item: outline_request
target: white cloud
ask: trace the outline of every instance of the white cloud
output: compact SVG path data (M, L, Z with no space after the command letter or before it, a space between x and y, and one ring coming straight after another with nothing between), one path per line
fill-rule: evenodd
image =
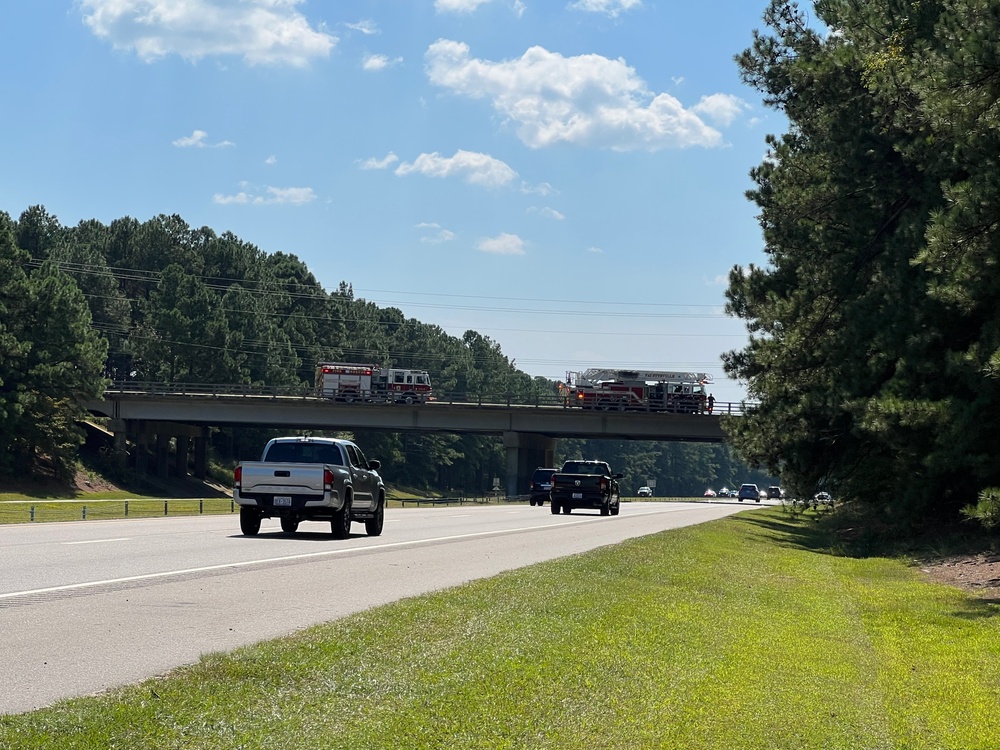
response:
M526 211L547 218L551 218L557 220L565 220L565 215L558 211L550 207L529 207Z
M518 235L503 233L494 238L483 238L476 246L477 249L483 252L494 254L507 255L525 255L524 242Z
M593 246L587 247L587 252L593 254L603 254L604 250L599 247Z
M728 126L741 114L750 108L749 104L734 95L720 93L702 97L698 104L692 107L692 111L705 116L718 125Z
M172 145L181 148L187 148L191 147L200 148L217 148L235 146L235 144L227 140L212 144L204 142L208 135L206 131L195 129L191 136L182 137L172 141Z
M387 56L380 54L373 54L365 57L362 62L362 68L367 71L378 71L397 64L401 63L403 58L399 56L391 61Z
M421 230L435 230L421 236L420 241L426 244L439 244L453 240L455 236L454 232L442 228L439 224L435 223L421 222L414 227Z
M423 153L411 163L403 163L394 171L398 175L403 176L414 173L435 177L462 177L467 183L490 187L499 187L509 184L518 174L505 163L485 154L460 150L452 157L444 157L437 153Z
M296 8L304 0L132 0L79 0L85 22L97 36L110 42L115 49L134 51L143 61L152 61L173 54L192 61L211 55L240 55L250 64L266 64L304 66L315 58L326 57L338 41L335 36L314 28Z
M641 0L577 0L567 6L569 9L590 12L601 13L612 17L616 17L622 12L626 12L642 6Z
M544 182L533 186L526 183L522 185L521 192L527 194L537 194L543 196L543 197L559 193L550 183Z
M265 164L269 165L273 165L277 163L277 157L274 155L269 155L265 160Z
M380 32L375 21L371 19L364 19L356 23L346 23L347 28L358 31L366 35L372 35L379 34Z
M480 6L488 4L493 0L435 0L434 6L437 13L447 13L470 14L475 12ZM523 0L513 0L510 4L513 12L518 18L522 17L525 10L525 6Z
M386 156L381 159L379 159L372 157L362 162L360 166L361 169L370 170L374 169L379 170L387 168L400 159L395 153L390 151Z
M723 145L721 134L701 120L697 113L684 108L671 94L649 92L645 83L623 59L612 60L596 54L566 57L537 46L528 49L520 58L499 62L471 58L467 44L443 39L431 44L425 55L428 77L432 83L470 98L490 98L495 110L517 125L517 134L526 145L536 149L562 143L624 151L700 146L711 147Z
M435 10L439 12L472 13L481 5L491 2L493 0L435 0Z
M268 186L264 188L263 194L254 191L252 187L243 182L244 189L233 195L225 195L217 193L213 196L214 202L221 205L240 204L257 205L280 204L304 204L314 201L316 196L312 188L306 187L295 187L281 188Z

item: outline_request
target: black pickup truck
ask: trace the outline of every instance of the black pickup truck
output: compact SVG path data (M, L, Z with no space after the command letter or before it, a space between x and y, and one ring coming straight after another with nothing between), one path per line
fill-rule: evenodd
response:
M576 508L599 509L602 516L619 514L620 508L619 485L617 480L623 477L623 473L613 473L606 462L593 460L570 460L565 462L561 469L552 475L550 495L551 512L556 515L561 511L566 515Z

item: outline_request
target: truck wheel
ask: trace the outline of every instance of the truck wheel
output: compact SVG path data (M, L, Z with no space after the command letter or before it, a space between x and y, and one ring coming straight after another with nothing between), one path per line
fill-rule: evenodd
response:
M606 500L602 505L600 509L600 516L609 516L611 511L610 506L610 500Z
M365 528L368 536L379 536L382 532L384 524L384 498L380 497L374 517L365 521Z
M342 507L334 513L331 523L331 529L334 537L338 539L345 539L350 536L351 520L350 511L351 513L351 503L350 498L346 498Z
M404 396L403 401L406 405L412 405L414 402L414 397L412 394L408 394Z
M299 524L299 521L296 517L285 516L280 519L281 528L283 532L291 534L296 532Z
M620 512L620 501L610 507L610 512L612 516L617 516Z
M551 514L557 515L560 510L560 506L558 502L553 499L550 503Z
M241 532L246 536L253 536L258 534L261 524L261 518L260 513L254 508L240 507L240 524Z
M561 507L561 509L563 514L567 515L571 514L572 510L571 506L567 504L566 504Z

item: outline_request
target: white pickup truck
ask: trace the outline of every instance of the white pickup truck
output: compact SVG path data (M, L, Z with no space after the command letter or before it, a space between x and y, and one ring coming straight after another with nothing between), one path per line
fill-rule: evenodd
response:
M381 535L384 520L385 488L378 471L381 462L367 459L357 445L348 440L317 437L283 437L269 440L258 462L240 462L234 472L234 500L240 507L240 525L243 535L252 536L259 532L262 518L278 517L284 533L295 533L301 520L329 521L335 538L348 538L352 521L364 522L367 535Z

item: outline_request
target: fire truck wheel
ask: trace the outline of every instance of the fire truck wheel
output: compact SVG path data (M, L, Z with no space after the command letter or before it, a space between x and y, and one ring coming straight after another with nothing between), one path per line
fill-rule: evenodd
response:
M414 403L414 398L412 394L408 394L404 396L403 401L405 404L410 405Z

